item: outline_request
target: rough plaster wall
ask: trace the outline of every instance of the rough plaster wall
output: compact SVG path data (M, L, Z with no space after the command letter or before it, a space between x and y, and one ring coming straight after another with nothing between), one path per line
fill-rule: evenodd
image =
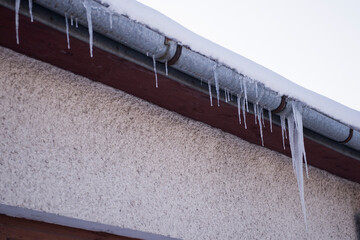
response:
M249 143L231 135L160 108L130 95L0 47L0 203L53 213L61 215L186 239L356 239L354 215L360 211L360 185L346 181L314 168L309 169L310 179L306 180L305 191L309 230L305 232L297 186L289 158L261 147Z

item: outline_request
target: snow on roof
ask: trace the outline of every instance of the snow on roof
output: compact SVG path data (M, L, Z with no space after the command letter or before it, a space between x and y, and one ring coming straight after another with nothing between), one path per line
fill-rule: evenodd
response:
M108 4L110 9L122 15L126 15L131 19L143 24L156 31L188 47L192 50L206 56L239 72L249 77L262 83L267 87L281 94L301 101L314 109L347 125L360 129L360 112L343 105L326 97L304 88L294 83L280 75L244 57L206 39L192 32L163 14L136 1L132 0L100 0L104 4Z

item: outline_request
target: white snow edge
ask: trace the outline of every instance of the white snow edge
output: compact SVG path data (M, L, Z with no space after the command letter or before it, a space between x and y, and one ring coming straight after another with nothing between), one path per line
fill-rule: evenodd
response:
M156 31L188 47L192 50L217 61L253 79L262 83L267 87L278 93L300 101L312 108L342 123L358 130L360 129L360 112L350 108L326 97L304 88L276 73L242 56L227 49L204 38L192 32L163 14L143 4L133 0L101 0L101 2L109 5L109 9L119 14L124 15L137 22L143 24Z

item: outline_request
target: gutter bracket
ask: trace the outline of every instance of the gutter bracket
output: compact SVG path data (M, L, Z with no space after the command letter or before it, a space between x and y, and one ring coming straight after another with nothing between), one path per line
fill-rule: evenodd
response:
M182 51L182 45L180 45L177 43L176 51L174 55L167 63L168 66L174 65L179 59L181 55Z
M272 110L272 113L277 114L281 112L286 108L287 102L286 103L287 98L284 94L281 98L281 102L279 106L276 109Z
M338 143L342 144L346 144L347 143L352 139L353 135L353 130L351 127L349 130L349 136L343 141L339 141Z

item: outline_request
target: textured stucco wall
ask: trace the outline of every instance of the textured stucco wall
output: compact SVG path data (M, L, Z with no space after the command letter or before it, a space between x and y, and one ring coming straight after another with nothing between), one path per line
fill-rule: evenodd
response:
M356 239L354 215L360 212L360 185L346 181L314 168L309 169L310 178L305 182L305 196L308 215L308 233L305 232L296 181L292 171L290 159L272 151L249 143L231 135L165 110L129 95L44 63L29 58L0 47L0 203L128 228L186 239Z

